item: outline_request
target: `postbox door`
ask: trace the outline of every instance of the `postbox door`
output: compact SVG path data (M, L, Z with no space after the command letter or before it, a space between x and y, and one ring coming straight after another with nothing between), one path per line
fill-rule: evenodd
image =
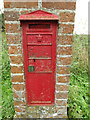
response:
M29 22L24 24L23 27L23 44L24 60L24 64L26 83L26 87L27 103L30 105L34 105L38 104L43 105L54 104L55 92L55 81L56 75L55 77L56 67L56 40L57 26L56 22L52 21L48 22L43 22L40 21L36 22Z

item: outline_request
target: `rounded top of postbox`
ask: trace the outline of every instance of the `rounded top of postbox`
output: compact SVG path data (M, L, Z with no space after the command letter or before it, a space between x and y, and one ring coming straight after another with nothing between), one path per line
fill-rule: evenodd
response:
M20 16L19 20L21 21L22 20L59 20L59 17L58 16L45 11L40 10L36 10L36 11L25 14Z

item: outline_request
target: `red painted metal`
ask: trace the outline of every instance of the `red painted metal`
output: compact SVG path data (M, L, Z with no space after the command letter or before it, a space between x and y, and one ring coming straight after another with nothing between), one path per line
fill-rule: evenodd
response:
M19 20L58 20L60 18L56 15L54 15L45 11L39 10L32 12L27 14L21 15Z
M55 98L55 89L56 71L56 47L57 41L56 43L57 37L57 22L56 20L42 21L41 20L36 21L32 19L32 21L25 21L26 19L23 21L22 21L23 39L23 47L24 65L25 76L26 90L27 104L30 105L50 105L54 104ZM44 12L44 14L46 13L47 16L47 13L48 12ZM34 14L35 14L35 12L31 13ZM27 17L29 18L31 16ZM49 17L49 12L48 15ZM38 11L40 12L42 11ZM43 14L43 10L42 12ZM31 14L27 14L29 15ZM37 11L36 12L37 14Z

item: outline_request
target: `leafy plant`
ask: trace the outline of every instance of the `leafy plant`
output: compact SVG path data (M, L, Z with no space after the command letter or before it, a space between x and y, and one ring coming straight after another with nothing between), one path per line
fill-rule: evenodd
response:
M74 35L73 50L73 59L71 69L70 85L69 89L68 106L68 117L71 118L89 118L88 101L89 94L88 91L88 36L80 35L81 36L76 35L75 37Z
M12 86L11 81L10 77L11 79L10 72L10 65L8 53L6 42L5 35L5 33L1 33L3 34L3 40L2 55L2 118L12 118L14 114L14 110L13 97Z

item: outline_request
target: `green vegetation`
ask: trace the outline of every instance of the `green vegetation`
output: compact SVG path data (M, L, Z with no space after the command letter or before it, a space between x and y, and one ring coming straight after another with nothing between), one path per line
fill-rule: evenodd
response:
M89 118L88 111L88 99L89 95L88 90L88 72L87 74L88 68L88 36L80 35L81 36L76 35L74 36L73 49L73 59L71 69L70 86L69 92L68 107L68 117L71 118ZM12 86L10 77L10 64L7 49L5 35L3 38L3 43L2 60L2 118L12 118L14 115L14 110L13 97Z
M10 65L8 53L6 42L5 34L3 32L3 41L2 56L2 118L12 118L14 114L14 110L13 95L12 88L10 72Z
M88 36L86 35L87 36L83 35L79 35L81 36L76 35L75 37L74 35L73 50L73 56L71 68L70 86L69 90L68 107L68 117L71 118L89 118L88 103L88 98L90 95L88 92Z

